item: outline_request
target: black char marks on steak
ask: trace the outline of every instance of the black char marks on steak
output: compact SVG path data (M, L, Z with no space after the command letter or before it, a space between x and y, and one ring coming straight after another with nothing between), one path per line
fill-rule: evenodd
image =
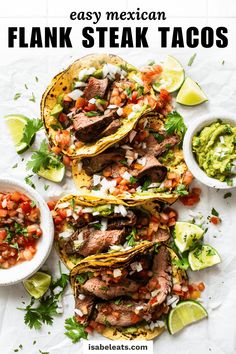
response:
M150 134L145 141L147 148L146 146L145 152L156 157L161 155L165 152L170 148L176 145L180 142L180 139L178 135L168 136L170 137L165 137L163 141L159 143L157 141L153 135L151 134Z
M81 287L81 291L86 294L92 294L99 298L106 300L110 300L117 297L122 296L128 295L129 293L133 293L137 291L140 285L134 281L129 279L125 279L125 280L117 284L111 285L112 284L107 285L104 281L94 277L95 278L91 278L84 283Z
M158 251L158 252L154 257L152 270L154 275L148 282L147 287L151 292L156 289L153 289L151 284L153 284L153 279L157 280L159 286L158 290L157 295L150 299L149 305L152 309L161 304L165 301L168 294L170 293L172 285L172 276L171 259L170 254L166 246L161 246Z
M64 248L65 253L69 255L72 254L76 254L84 256L84 257L106 251L108 250L109 246L119 244L121 244L125 236L125 229L119 230L108 230L104 231L100 230L96 230L89 228L84 228L83 230L77 231L71 236L69 240L65 243ZM76 241L79 237L83 238L80 246L76 247Z
M121 126L121 121L119 119L115 119L115 120L111 122L107 128L101 133L99 138L106 137L111 135L117 132L117 131Z
M96 173L101 171L108 166L115 162L117 162L123 159L124 157L121 153L117 151L118 152L113 151L115 152L108 152L102 153L94 157L88 158L83 159L83 169L85 170L86 174L90 176Z
M125 327L133 325L143 320L142 316L138 316L135 312L135 310L138 306L143 304L135 303L131 302L133 301L123 301L123 302L119 304L111 303L113 302L99 304L97 307L98 312L95 321L99 323L107 325L105 324L109 323L111 326L120 327ZM116 313L116 316L113 315L113 313Z
M84 91L84 97L88 100L89 100L98 96L101 98L103 98L104 97L108 87L109 82L107 78L103 79L98 79L94 77L90 77L87 85Z
M150 177L152 182L160 182L164 180L166 176L167 172L167 168L161 164L160 163L155 157L148 154L143 157L143 159L146 159L145 166L144 164L143 168L144 169L131 171L132 175L136 178L140 178L146 175Z
M100 116L89 117L85 115L86 114L82 112L75 115L73 121L73 126L75 130L75 135L77 139L83 142L90 142L98 139L99 134L112 122L114 112L110 111L105 114Z
M78 294L75 299L75 317L76 321L80 323L84 323L87 322L88 319L92 313L95 305L94 298L95 300L95 297L91 295ZM76 310L78 310L83 313L83 316L79 315Z
M111 230L112 229L120 229L124 227L131 226L135 226L137 222L137 218L134 212L130 210L129 209L126 216L122 216L119 214L112 214L110 218L108 215L108 222L107 229Z

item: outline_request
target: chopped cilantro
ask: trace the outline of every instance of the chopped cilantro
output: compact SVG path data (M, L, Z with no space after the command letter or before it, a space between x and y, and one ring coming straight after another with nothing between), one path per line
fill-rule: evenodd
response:
M30 96L29 101L34 102L35 104L36 100L34 93L32 91L31 98Z
M188 62L188 66L191 66L193 63L197 55L195 52L192 57L191 55L191 57Z
M39 80L37 76L35 76L35 81L38 82Z
M105 286L102 286L101 285L100 290L104 291L108 291L109 289L109 288Z
M231 178L227 178L226 181L227 185L229 186L233 186L233 180Z
M21 93L16 93L14 97L14 100L16 100L20 98L21 97Z
M13 166L12 167L13 169L18 167L18 163L17 163Z
M232 197L232 193L230 192L228 192L224 194L224 199L226 199Z
M25 182L33 188L35 189L36 188L34 183L32 182L31 177L33 177L33 175L29 175L24 178Z
M76 276L76 279L80 285L84 284L88 279L88 274L86 273L82 273L84 274L80 274Z
M90 111L84 114L87 116L90 117L98 116L100 114L98 112L94 111Z
M27 89L28 91L28 87L27 84L24 84L26 90Z
M98 222L93 224L92 223L92 227L98 230L101 230L102 225L100 225L102 224Z
M138 180L138 179L132 176L130 178L130 183L133 184L137 182Z
M213 209L212 207L211 214L217 217L219 217L219 214L214 207Z
M47 191L50 186L45 184L44 185L44 190Z
M147 178L143 184L142 188L141 186L142 191L146 191L152 182L150 178Z
M125 90L128 97L129 98L131 98L132 94L132 91L130 87L126 88Z
M175 191L178 195L183 196L185 196L189 194L188 190L187 190L185 185L181 184L179 184L176 189Z
M168 135L172 135L175 133L179 134L181 137L182 138L183 138L186 132L187 128L184 122L184 120L182 116L176 111L173 111L167 115L167 119L165 124L165 128L166 132Z
M158 142L159 143L160 143L164 140L164 136L161 134L157 133L153 133L153 135Z
M126 236L126 239L128 246L134 247L136 244L136 243L135 239L137 234L137 230L134 228L132 228L132 230L130 234Z
M23 143L25 143L29 148L30 144L31 146L32 140L37 132L42 129L43 125L43 121L40 119L27 119L27 122L25 126L24 127L23 136L20 142Z
M185 257L178 259L174 259L172 260L172 264L181 269L186 270L189 268L189 264L188 259L187 257Z

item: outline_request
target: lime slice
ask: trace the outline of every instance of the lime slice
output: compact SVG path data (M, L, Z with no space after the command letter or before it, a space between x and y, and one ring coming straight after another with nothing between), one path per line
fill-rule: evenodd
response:
M22 115L18 114L14 114L12 115L8 115L4 117L9 131L13 141L14 142L17 153L23 153L28 148L27 144L23 142L23 143L20 142L23 136L23 134L24 128L27 122L28 118ZM34 139L33 138L31 142L32 144Z
M61 163L61 166L58 168L49 167L48 169L41 168L37 173L39 176L51 181L56 182L61 182L65 174L65 168L64 164Z
M178 90L181 86L183 84L185 75L184 70L182 66L175 58L171 56L167 56L163 64L162 63L163 71L160 78L157 82L153 84L153 89L158 92L162 89L166 89L170 93Z
M35 274L23 282L23 284L26 290L30 295L36 299L38 299L42 297L47 291L51 283L51 277L49 274L41 272L36 272Z
M183 301L179 303L176 307L171 310L168 316L167 322L167 326L169 331L172 335L176 333L188 325L203 319L204 318L208 317L208 314L206 310L199 302L191 300L186 300L188 301Z
M190 78L188 77L187 77L184 82L176 98L176 102L185 105L189 106L193 106L198 105L208 100L207 96L205 94L202 90L200 86Z
M196 241L202 238L204 232L205 231L198 226L197 225L186 222L176 222L176 224L174 230L174 241L181 253L189 249L194 243Z
M190 266L193 271L195 271L207 268L220 263L221 262L221 258L217 251L211 246L206 244L207 245L202 245L202 247L194 249L193 251L189 252L188 259Z

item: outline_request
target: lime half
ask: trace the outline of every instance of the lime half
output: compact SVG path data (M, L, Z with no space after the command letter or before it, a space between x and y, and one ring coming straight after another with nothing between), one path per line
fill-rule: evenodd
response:
M168 316L167 324L170 334L175 334L188 325L208 317L208 314L206 310L199 302L191 300L186 300L188 301L183 301L179 303L176 307L171 310Z
M181 86L183 84L185 75L184 70L181 64L175 58L171 56L167 56L163 64L162 65L163 71L160 77L157 82L153 84L153 89L158 92L162 89L166 89L170 93L178 90Z
M220 263L221 262L221 258L217 251L211 246L206 244L207 245L202 245L202 246L193 250L193 251L189 252L188 259L190 266L193 271L195 271L207 268Z
M59 183L60 182L61 182L65 174L65 168L64 164L61 163L59 168L50 167L47 169L41 168L37 173L39 176L51 181Z
M4 117L9 131L13 141L14 142L17 153L23 153L28 147L26 143L21 143L21 140L23 136L24 128L29 118L26 117L22 115L16 114L12 114L14 115L8 115Z
M47 291L51 283L51 277L49 274L41 272L36 272L35 274L23 282L23 284L26 290L30 295L36 299L38 299L42 297Z
M180 252L183 252L189 249L197 240L201 239L204 233L204 230L198 226L197 225L186 222L176 222L176 224L174 230L174 241Z
M176 98L176 102L185 105L189 106L193 106L198 105L208 100L207 96L205 94L202 90L200 86L190 78L188 77L187 77L184 82Z

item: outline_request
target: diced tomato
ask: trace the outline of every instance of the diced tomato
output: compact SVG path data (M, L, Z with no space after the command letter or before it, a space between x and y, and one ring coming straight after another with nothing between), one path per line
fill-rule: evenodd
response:
M140 319L140 316L136 315L138 314L132 313L131 316L131 322L134 324L140 321L141 317Z
M58 117L58 119L61 123L65 123L68 119L67 115L63 113L60 113Z
M210 222L215 225L218 225L221 221L221 219L219 217L215 216L211 216L210 218Z
M52 148L51 146L51 150L54 154L59 155L61 153L62 149L57 146L53 146Z
M201 294L201 292L199 291L194 290L194 291L190 293L190 298L192 299L196 299L200 298Z
M57 202L58 201L48 201L47 204L50 210L53 210Z
M8 213L8 211L4 209L0 209L0 217L6 217Z
M60 209L57 211L59 216L63 219L67 217L67 211L64 209Z
M79 97L76 101L75 106L77 109L82 108L87 104L87 100L86 102L85 98Z
M171 101L171 96L169 92L165 89L161 89L160 92L159 98L164 101L169 102Z
M200 201L200 196L201 190L198 188L193 188L191 192L186 196L180 197L180 201L185 205L188 206L192 206Z
M25 195L26 194L21 194L20 198L22 202L25 202L30 201L30 198Z
M129 102L133 103L134 104L138 103L137 102L138 92L137 91L133 91L131 95L131 99L130 97Z
M21 199L21 194L20 193L16 191L17 192L13 192L11 195L11 200L17 202Z
M96 111L97 108L95 104L88 103L88 105L84 107L84 110L87 111Z
M93 328L89 326L88 325L85 329L85 331L89 334L93 333Z
M1 229L0 232L0 242L3 242L7 236L7 231L5 229Z
M62 218L60 216L56 216L54 219L55 226L56 225L57 225L61 223L62 222Z
M65 155L63 155L63 164L66 166L70 166L70 163L71 161L69 157Z
M202 292L203 291L205 290L205 284L202 282L201 281L198 285L198 290Z
M32 208L31 207L30 202L24 202L20 204L20 206L24 214L26 214L30 212Z
M16 203L14 201L10 200L8 200L7 203L7 208L8 210L12 210L16 208Z

